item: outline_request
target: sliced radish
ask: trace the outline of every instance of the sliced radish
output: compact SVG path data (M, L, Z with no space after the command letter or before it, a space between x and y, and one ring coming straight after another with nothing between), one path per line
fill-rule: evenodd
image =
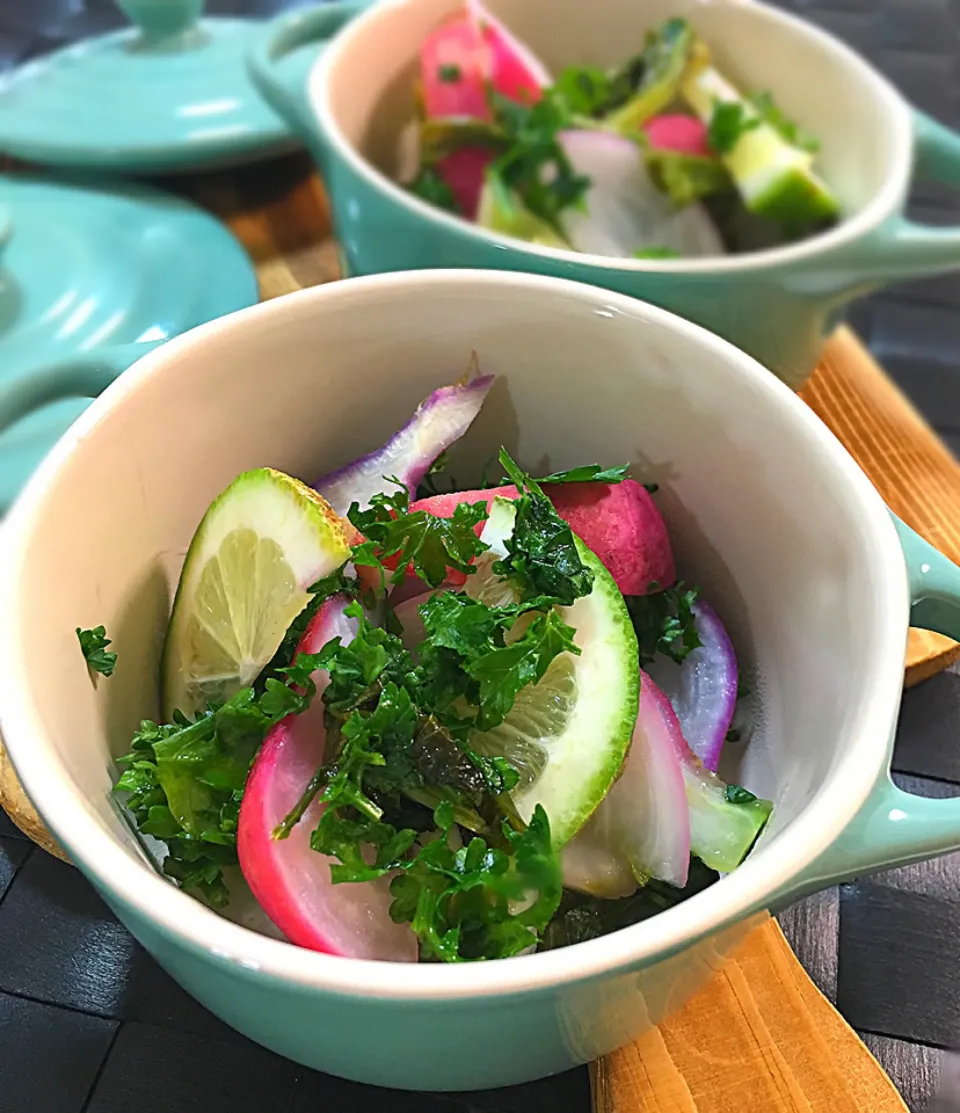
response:
M271 834L292 809L324 758L325 732L320 692L326 683L326 673L316 673L318 693L307 712L283 720L269 734L256 759L246 785L238 825L238 854L243 875L263 910L291 942L306 948L346 957L417 962L417 939L407 926L391 922L389 884L386 878L371 882L334 885L331 880L330 859L310 848L310 838L324 807L315 800L285 840L274 839ZM314 653L334 636L350 641L356 633L355 623L344 616L344 601L335 599L326 603L311 622L298 649Z
M490 64L489 80L493 88L502 95L512 100L531 103L539 99L542 89L552 84L551 75L539 58L478 0L467 0L466 8L469 19L489 50Z
M314 485L339 515L344 516L353 501L362 507L367 507L373 495L396 489L385 477L396 477L407 486L411 497L435 460L465 433L479 412L493 381L493 376L482 376L465 383L458 383L437 389L422 402L406 425L381 447L320 479Z
M642 595L651 590L663 589L673 584L676 577L673 555L665 523L651 495L641 483L628 479L616 484L594 482L548 485L545 489L559 515L601 560L624 595Z
M655 148L674 151L693 156L710 157L712 153L707 138L707 127L698 117L676 113L658 115L652 118L643 127L651 145Z
M607 131L576 130L561 133L561 142L575 171L591 180L584 210L570 209L563 216L564 227L571 245L576 251L612 257L629 257L647 248L665 248L685 257L706 257L724 254L723 242L705 209L695 204L679 209L658 189L649 176L640 147L631 140Z
M699 599L693 606L696 627L702 645L690 653L681 666L664 656L660 656L649 667L650 674L670 701L676 713L686 742L708 770L715 771L735 712L738 686L738 667L733 645L718 616L708 604Z
M453 152L437 162L437 172L449 186L453 192L460 214L472 221L476 220L487 167L493 159L493 154L488 148L472 146L467 146Z
M424 40L420 52L420 65L424 112L428 118L469 118L487 120L491 115L487 95L487 85L493 66L491 49L467 15L459 14L441 24Z
M641 595L673 585L676 577L673 556L665 524L649 492L633 479L619 483L574 483L546 485L544 489L559 514L605 566L624 595ZM489 509L496 497L515 499L518 491L513 485L433 496L413 503L411 509L422 509L437 517L450 518L459 503L485 502ZM483 523L477 523L477 533L481 531Z
M691 831L682 764L669 723L662 716L651 684L641 675L639 711L630 749L620 777L582 831L565 848L562 855L564 885L604 898L618 898L630 895L650 876L681 888L686 884L689 866Z
M658 718L662 728L672 741L682 766L690 819L690 852L718 872L726 873L736 868L751 849L772 810L770 802L748 795L744 802L728 799L728 787L716 774L705 769L700 760L690 749L683 735L678 718L668 698L645 673L641 673L642 689L646 688L650 697L649 714Z

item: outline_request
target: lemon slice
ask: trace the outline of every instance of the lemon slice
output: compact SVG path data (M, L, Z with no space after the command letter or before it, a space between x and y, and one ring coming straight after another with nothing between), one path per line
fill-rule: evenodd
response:
M163 656L163 706L168 719L176 708L191 716L211 703L221 703L254 680L279 647L286 630L308 601L307 587L340 567L351 553L342 522L329 505L313 490L277 470L263 468L241 473L209 507L188 549L176 594Z
M618 778L629 748L638 711L640 677L636 636L623 598L607 570L590 550L575 538L581 560L595 574L592 593L557 611L564 621L574 628L580 656L564 652L554 659L539 683L522 688L506 720L491 732L474 732L469 741L478 752L506 757L518 770L521 778L511 797L520 817L529 821L537 804L543 805L549 818L554 845L561 848L586 822ZM516 601L513 585L496 577L491 565L506 554L502 543L513 531L514 507L511 501L495 498L482 538L492 548L479 559L477 573L467 579L466 591L492 606Z

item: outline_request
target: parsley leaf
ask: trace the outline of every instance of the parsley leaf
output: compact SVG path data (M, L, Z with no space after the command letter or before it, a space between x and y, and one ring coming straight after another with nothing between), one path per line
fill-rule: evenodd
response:
M457 215L462 215L453 190L432 165L423 165L413 180L406 185L407 190L431 205Z
M504 149L487 169L487 176L496 195L499 207L508 212L515 207L514 197L518 197L527 211L541 220L562 238L566 237L560 218L564 210L571 207L581 207L591 179L576 172L559 140L559 133L572 125L571 116L561 101L546 95L532 105L517 103L492 91L490 98L496 128L503 137Z
M618 483L627 478L630 465L623 465L604 469L600 464L591 464L551 474L538 480L539 484L550 484L580 482L593 482Z
M723 102L716 99L707 132L707 141L710 148L720 155L730 154L737 145L740 139L745 133L758 127L762 121L759 117L749 112L742 103L734 101Z
M725 797L728 802L734 804L750 804L758 799L755 794L740 786L728 784L725 789Z
M782 110L775 104L771 93L765 91L751 95L750 100L762 119L779 133L783 139L794 146L815 154L821 145L817 139L783 114Z
M437 75L439 82L447 84L456 84L460 82L462 76L462 72L460 66L456 64L445 64L439 66L437 70Z
M373 495L368 509L360 510L358 503L353 503L347 513L348 521L379 551L375 558L369 548L352 554L354 562L373 562L396 556L398 563L390 578L392 584L402 582L409 565L429 586L438 587L445 579L449 567L470 575L474 570L472 562L487 546L479 540L475 527L488 516L485 503L459 503L450 519L436 517L423 510L409 512L409 494L399 482L397 493Z
M561 605L570 606L577 598L590 594L593 587L593 572L582 563L571 528L556 512L538 484L520 470L503 448L498 459L522 495L515 501L516 517L513 535L504 542L508 556L494 565L494 571L501 575L513 577L520 587L522 601L545 596Z
M111 676L116 666L117 656L115 652L107 651L106 647L111 644L111 640L106 637L105 627L101 625L91 629L76 628L76 632L83 655L90 669L107 677Z
M718 158L686 154L659 148L647 148L644 155L645 163L654 183L662 192L666 193L677 207L683 207L706 197L731 191L734 185L728 170Z
M659 653L663 653L680 665L694 649L701 645L692 608L699 593L697 588L685 589L681 582L671 588L643 596L627 596L626 602L639 642L641 665L649 663Z

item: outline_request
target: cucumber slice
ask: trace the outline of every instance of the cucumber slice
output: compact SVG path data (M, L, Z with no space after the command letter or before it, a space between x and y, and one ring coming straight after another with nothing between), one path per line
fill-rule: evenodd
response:
M275 653L287 629L308 601L307 587L342 565L351 552L341 520L320 496L299 481L269 467L241 473L208 508L188 549L178 587L164 649L162 674L164 714L169 721L175 708L191 716L211 703L221 703L252 682Z
M732 150L721 156L736 184L747 209L755 213L790 224L818 223L838 215L840 205L829 188L813 170L813 154L790 144L769 124L763 121L751 103L712 66L706 65L693 71L682 84L682 95L701 119L709 125L717 103L735 103L740 106L746 120L758 121L756 126L743 131Z
M593 591L570 606L557 608L562 619L574 628L580 656L564 653L554 660L539 683L522 689L508 717L491 732L475 733L469 741L482 754L505 756L520 770L522 780L511 796L522 819L529 821L537 804L543 806L549 818L554 845L561 848L580 830L610 790L620 772L629 748L638 711L639 689L638 645L626 605L610 574L592 552L576 538L578 554L594 575ZM474 576L468 578L467 591L493 605L511 601L503 596L504 582L493 579L492 563L506 554L502 543L513 531L514 508L510 500L495 499L482 537L491 547Z

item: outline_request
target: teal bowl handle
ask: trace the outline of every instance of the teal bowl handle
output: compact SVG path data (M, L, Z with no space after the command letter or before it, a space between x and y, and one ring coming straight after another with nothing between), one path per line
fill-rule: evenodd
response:
M99 348L88 353L81 353L40 369L31 369L0 381L0 433L32 412L52 403L67 398L95 398L134 362L165 341L155 341Z
M298 48L315 43L326 43L346 24L370 5L370 0L340 0L325 3L315 8L287 13L269 22L246 57L248 73L262 96L286 123L310 146L316 156L322 155L315 145L318 138L315 120L308 103L305 80L302 72L284 69L282 62L285 57Z
M867 288L888 281L935 274L960 268L960 228L944 228L921 224L898 214L885 222L875 232L854 246L855 258L852 269L861 275ZM960 189L960 136L920 111L914 111L915 175L918 179L930 180Z
M826 886L861 875L938 856L960 848L960 799L935 799L916 796L897 787L886 769L859 813L827 851L784 892L781 904ZM911 625L960 640L960 569L897 518L893 518L906 559L912 605Z

